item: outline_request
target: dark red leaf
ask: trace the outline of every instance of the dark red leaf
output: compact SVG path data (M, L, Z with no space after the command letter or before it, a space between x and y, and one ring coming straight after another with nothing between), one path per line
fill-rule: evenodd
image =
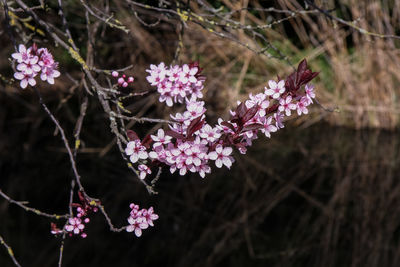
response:
M189 138L197 131L201 129L204 126L202 125L206 122L203 120L199 121L189 132L188 130L187 137Z
M167 130L166 129L165 134L177 139L180 140L184 139L184 136L183 135L172 130Z
M132 130L127 130L127 135L129 140L131 141L140 140L137 134Z
M195 131L193 130L197 125L200 121L202 116L200 116L198 117L193 120L192 120L187 129L187 136L191 136Z
M247 110L242 119L243 124L245 123L254 117L257 112L259 108L258 104L257 106L256 104L255 106Z
M258 123L254 123L254 124L247 125L242 129L241 133L248 131L258 130L259 129L263 128L263 125Z
M146 147L147 148L149 148L151 143L154 141L152 139L149 133L148 135L146 135L142 142L142 145Z
M243 101L242 103L240 103L236 110L235 114L236 112L236 115L240 118L244 118L242 117L246 114L247 108L244 103Z
M267 108L266 111L266 115L267 115L276 111L277 110L278 110L279 105L277 104L276 104L272 105L273 106Z
M233 131L235 131L235 128L234 127L231 123L224 121L220 123L222 124L221 125L225 126L229 128Z

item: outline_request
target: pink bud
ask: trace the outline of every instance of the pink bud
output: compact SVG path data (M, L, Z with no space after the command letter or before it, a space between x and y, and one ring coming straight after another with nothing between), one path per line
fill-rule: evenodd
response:
M125 81L122 77L118 79L118 84L121 85L125 82Z
M117 71L113 71L112 74L112 76L115 78L119 76L117 75L119 75Z
M87 236L87 234L86 233L82 233L81 236L82 238L86 238Z
M130 76L128 79L128 83L132 83L134 81L134 77Z
M91 222L90 221L90 219L89 218L85 218L84 222L87 223Z
M121 76L124 78L126 78L126 75L124 74Z
M122 87L127 87L128 85L128 83L127 82L123 82Z

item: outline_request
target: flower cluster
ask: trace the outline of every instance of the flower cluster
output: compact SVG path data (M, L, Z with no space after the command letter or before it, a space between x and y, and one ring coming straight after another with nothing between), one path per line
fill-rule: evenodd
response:
M168 68L163 62L158 65L150 65L150 69L146 70L150 75L146 79L152 86L156 86L159 94L160 92L159 102L166 102L167 106L171 107L176 102L183 103L186 98L202 98L203 96L201 91L203 90L204 77L200 75L202 69L198 67L198 63L185 64L182 66L175 65Z
M85 225L91 221L88 217L92 212L97 212L98 210L97 206L99 203L92 201L87 200L83 194L79 190L78 195L80 203L72 203L72 207L76 207L76 216L70 217L64 227L64 229L70 236L75 235L79 235L83 238L87 237L87 233L84 233ZM64 231L58 229L54 223L51 223L51 233L55 235L62 234Z
M130 206L131 210L130 215L128 218L128 222L129 224L126 228L127 233L128 232L134 232L137 237L140 237L142 234L142 230L154 225L153 221L158 219L159 217L158 215L154 213L153 206L148 209L143 209L139 210L139 206L131 202Z
M135 82L134 81L134 77L130 76L128 77L124 74L120 76L119 77L119 73L117 71L113 71L112 74L112 75L114 78L118 78L118 85L125 88L126 87L131 83Z
M46 81L50 84L54 84L54 78L59 77L60 73L57 69L58 63L54 61L52 54L45 48L37 48L36 43L27 49L24 45L20 44L19 49L17 53L13 53L12 56L18 63L17 68L18 72L14 73L14 77L20 81L21 88L27 88L28 84L32 86L36 85L35 77L40 73L41 80Z
M130 139L125 151L133 164L139 161L139 178L144 179L151 171L150 165L168 165L171 173L178 171L181 176L189 172L197 172L202 177L211 172L210 162L214 161L217 168L224 166L230 168L235 159L231 156L234 147L242 154L246 153L247 147L251 146L253 140L258 138L259 131L269 138L273 132L284 127L283 120L285 116L291 116L293 110L299 115L308 114L308 107L315 97L314 87L307 83L319 74L308 69L306 61L304 59L299 65L298 69L285 80L269 81L263 92L255 95L250 94L249 99L243 102L239 102L236 109L230 111L231 118L228 120L218 119L218 124L213 127L206 122L204 102L197 99L203 97L197 93L200 91L184 90L183 94L171 94L170 88L186 83L198 83L198 64L178 66L167 68L163 62L157 66L152 65L148 71L151 75L147 78L151 85L157 86L160 94L160 102L166 101L168 105L185 100L186 111L170 116L174 122L170 124L168 130L158 129L157 134L148 136L141 140L132 130L128 135ZM304 84L304 90L300 90ZM165 83L170 84L165 87Z

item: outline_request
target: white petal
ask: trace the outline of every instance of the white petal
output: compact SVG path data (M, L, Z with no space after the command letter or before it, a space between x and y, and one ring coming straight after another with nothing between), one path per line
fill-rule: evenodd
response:
M57 70L53 70L53 77L54 77L56 78L60 76L60 72Z
M27 79L22 79L24 80L21 80L20 85L22 89L23 87L23 89L27 87L28 83Z
M31 86L35 86L36 84L36 80L32 78L29 78L28 82Z
M135 234L138 238L139 237L142 235L142 231L139 227L135 229Z
M214 160L216 160L218 158L218 154L214 151L212 152L211 152L208 154L209 158L209 159Z
M232 163L228 157L224 157L223 160L224 165L229 168L232 166Z
M222 152L223 155L228 156L232 153L232 147L225 147Z
M19 79L17 80L21 80L24 79L25 75L24 74L20 72L16 72L15 74L14 72L14 78Z
M223 163L222 164L222 160L220 159L218 159L215 161L216 167L221 168Z
M137 162L139 158L137 154L135 153L130 156L130 160L132 163L136 163Z
M269 80L268 84L270 89L275 89L277 86L276 82L272 80Z

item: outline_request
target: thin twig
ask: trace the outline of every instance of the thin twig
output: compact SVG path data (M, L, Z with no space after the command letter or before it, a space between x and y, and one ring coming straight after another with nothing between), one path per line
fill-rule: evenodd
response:
M16 259L13 251L11 247L6 243L1 235L0 236L0 244L4 246L6 248L9 255L16 266L21 267L21 266L17 260Z
M64 130L61 126L58 121L52 113L44 102L42 97L40 93L36 87L34 87L34 89L38 96L39 100L40 103L45 111L54 123L59 131L60 131L62 141L64 142L64 145L67 150L70 160L74 175L79 188L84 193L84 189L82 185L80 180L80 176L77 170L76 163L72 152L65 134Z
M37 215L55 219L67 218L70 216L67 214L60 215L56 214L51 214L44 212L41 211L35 208L33 208L26 206L27 202L25 201L17 201L11 198L7 195L0 189L0 195L10 203L14 204L22 208L27 211L34 213Z

